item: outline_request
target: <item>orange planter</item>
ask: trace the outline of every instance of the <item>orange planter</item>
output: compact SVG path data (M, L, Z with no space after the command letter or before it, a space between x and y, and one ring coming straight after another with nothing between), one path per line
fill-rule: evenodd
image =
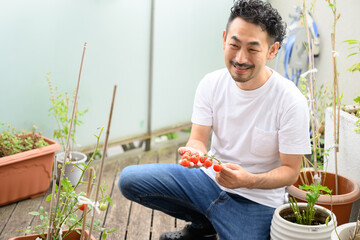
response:
M35 240L40 235L29 235L25 236L15 237L8 239L11 240ZM63 240L79 240L81 235L75 231L72 231L69 235L64 238ZM85 236L84 240L91 240L96 240L96 238L92 236L91 237L90 239L88 237L88 231L85 231ZM67 231L64 231L63 234L64 235ZM79 230L81 233L81 230L80 229L76 229ZM47 236L47 234L44 235Z
M54 153L62 147L56 142L44 137L45 141L49 143L49 145L38 149L35 149L5 157L0 158L0 206L28 198L34 198L45 194L49 186L51 179L53 162L54 158Z
M358 185L352 180L342 175L338 175L338 184L339 194L335 196L335 174L328 172L326 174L325 183L324 180L325 174L323 171L319 171L322 177L321 184L328 187L332 192L332 210L336 217L339 225L349 222L352 206L353 202L354 202L360 198L360 191ZM306 191L299 189L299 187L302 183L300 177L294 185L288 187L287 191L289 195L295 197L296 200L300 202L305 202ZM329 195L320 195L317 203L316 204L324 207L330 210L331 208L331 199ZM311 179L311 175L315 175L313 171L306 171L307 179ZM301 172L302 176L304 176L304 172Z

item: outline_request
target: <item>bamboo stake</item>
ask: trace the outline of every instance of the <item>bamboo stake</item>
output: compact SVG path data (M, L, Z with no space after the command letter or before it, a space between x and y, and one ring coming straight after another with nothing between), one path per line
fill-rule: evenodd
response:
M337 156L339 151L339 127L340 117L339 119L340 111L340 105L339 100L340 102L339 96L338 81L337 66L335 46L336 40L335 35L336 37L336 25L338 18L336 10L336 0L334 0L333 4L334 8L332 9L333 11L334 20L333 27L331 35L332 59L333 71L333 105L334 127L334 148L335 170L335 193L337 196L338 192L338 170L337 163L338 165L338 160Z
M74 103L72 111L72 115L70 125L68 128L68 133L67 140L64 157L64 161L61 172L60 172L58 192L57 196L56 205L54 212L52 212L53 202L55 191L54 183L53 182L52 196L50 204L49 219L49 226L48 231L47 240L49 240L52 238L54 226L54 221L52 220L56 218L56 210L59 206L59 205L60 194L62 182L61 184L61 179L63 176L64 172L64 168L66 164L68 158L69 152L69 146L74 119L76 106L77 105L78 93L79 89L82 70L83 63L87 44L86 41L84 44L80 67L77 84L74 100Z
M102 157L100 165L99 177L98 178L97 187L96 192L95 203L98 201L99 193L102 177L104 164L105 158L106 153L107 149L108 140L110 132L110 128L113 110L116 92L117 85L114 85L113 92L112 100L109 117L105 140ZM89 236L91 236L92 232L95 214L92 215L92 216L89 233Z
M87 204L85 204L83 220L82 229L81 233L80 240L84 240L85 232L86 223L87 209ZM91 186L92 182L94 168L90 168L89 178L88 183L86 197L89 197L90 195ZM88 237L89 239L89 236Z
M315 110L316 112L314 98L315 98L314 89L315 80L313 75L315 74L311 71L310 73L309 81L310 85L310 95L311 115L310 114L312 131L313 132L312 137L313 145L314 167L314 175L315 181L314 183L315 185L321 182L318 181L318 175L317 154L317 147L315 135L317 131L317 128L315 122ZM313 46L310 40L310 35L309 31L307 15L306 0L303 3L304 24L305 26L308 45L309 70L312 70L314 66L313 61L312 54L313 56L312 50Z

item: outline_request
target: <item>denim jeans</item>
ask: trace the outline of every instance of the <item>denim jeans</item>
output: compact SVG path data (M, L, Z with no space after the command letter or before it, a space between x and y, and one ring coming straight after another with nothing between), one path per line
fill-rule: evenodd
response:
M261 240L269 239L271 221L275 209L270 207L259 204L237 195L229 193L220 189L217 184L200 169L189 169L176 164L158 164L153 164L128 166L122 172L118 182L118 186L123 195L130 200L134 201L144 206L161 211L172 216L186 221L190 221L195 228L205 228L213 225L221 240Z

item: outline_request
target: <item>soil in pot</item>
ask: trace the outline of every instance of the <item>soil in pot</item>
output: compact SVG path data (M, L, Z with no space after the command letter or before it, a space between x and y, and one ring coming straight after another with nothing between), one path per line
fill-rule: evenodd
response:
M315 214L314 219L311 225L321 225L326 223L326 219L329 217L329 221L331 220L331 216L327 216L329 215L322 212L318 212L318 210ZM285 209L281 211L279 213L282 218L290 222L295 223L296 223L296 218L294 213L292 209ZM302 211L306 209L306 208L299 207L300 211Z

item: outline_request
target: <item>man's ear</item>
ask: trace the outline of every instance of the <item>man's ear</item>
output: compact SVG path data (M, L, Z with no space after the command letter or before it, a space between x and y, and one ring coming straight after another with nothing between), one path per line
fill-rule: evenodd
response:
M223 33L223 50L225 50L226 40L226 30L224 30Z
M273 43L269 49L268 56L267 55L267 60L272 60L275 56L279 49L279 42L274 42L276 43Z

